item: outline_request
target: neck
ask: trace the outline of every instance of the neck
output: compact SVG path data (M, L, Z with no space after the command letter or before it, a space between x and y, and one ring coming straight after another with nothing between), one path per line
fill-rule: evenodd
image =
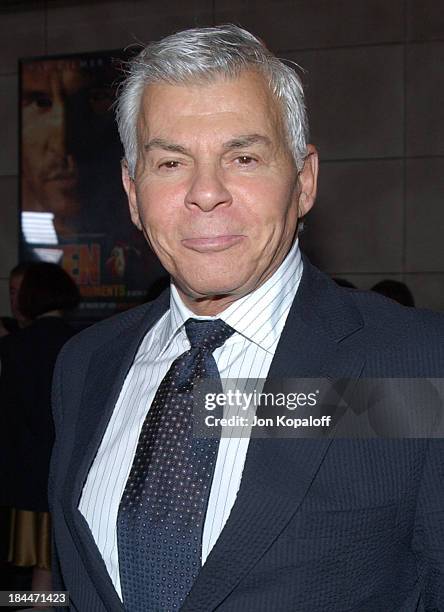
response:
M193 298L184 292L176 285L175 285L180 296L184 304L195 314L199 316L216 316L222 312L234 302L244 296L232 295L218 295L200 298Z

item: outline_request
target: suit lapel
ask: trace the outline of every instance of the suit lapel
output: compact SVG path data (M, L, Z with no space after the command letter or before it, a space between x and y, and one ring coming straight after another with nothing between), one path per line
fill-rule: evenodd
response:
M97 349L92 356L81 403L81 411L77 422L76 443L67 473L66 482L63 499L65 517L74 540L82 557L86 568L90 571L100 595L104 601L106 610L124 610L115 590L86 521L78 509L81 494L91 465L96 454L124 382L135 356L140 343L147 332L169 307L169 292L167 291L148 307L145 316L131 326L125 328L120 334Z
M302 502L327 452L331 439L253 439L250 442L238 495L228 520L216 544L212 550L181 610L185 612L209 612L216 609L272 544L290 520ZM264 390L274 378L357 378L361 373L364 361L352 339L363 323L349 296L304 260L304 273L273 360Z

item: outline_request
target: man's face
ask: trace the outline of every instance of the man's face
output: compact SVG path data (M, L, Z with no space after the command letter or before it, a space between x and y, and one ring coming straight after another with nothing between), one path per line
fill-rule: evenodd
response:
M46 62L35 67L31 66L25 67L23 74L23 108L22 112L23 130L23 157L24 209L47 210L64 213L75 213L78 205L76 193L78 177L78 168L71 148L70 119L70 102L85 85L85 78L79 70L60 69L56 62Z
M52 60L24 65L22 79L22 190L23 210L54 212L56 227L62 233L79 213L81 202L79 187L81 176L80 161L86 167L92 150L98 147L94 139L94 129L100 122L101 117L107 114L111 101L107 88L98 86L97 80L92 73L82 69L74 60Z
M180 86L158 84L149 86L144 93L138 127L139 153L135 181L130 180L124 167L123 178L129 198L132 220L143 232L164 266L170 273L185 302L196 312L215 315L233 301L252 291L272 275L288 253L295 234L299 208L304 214L311 204L315 186L314 160L310 161L299 178L294 162L286 144L278 107L261 76L253 72L245 72L238 78L230 80L218 79L211 83ZM301 198L301 189L311 192ZM300 177L308 182L305 189Z

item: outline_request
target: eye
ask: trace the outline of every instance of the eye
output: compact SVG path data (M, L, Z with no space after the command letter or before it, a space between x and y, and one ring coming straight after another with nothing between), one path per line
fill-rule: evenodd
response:
M23 97L23 102L24 106L28 106L33 105L40 111L45 111L52 108L53 101L50 96L44 93L36 92L29 93L25 93Z
M52 101L50 97L46 96L40 96L36 97L35 102L36 106L41 109L48 109L52 107Z
M180 166L180 162L176 160L168 160L159 164L159 168L174 169L179 167Z
M241 165L245 166L250 165L258 160L250 156L246 155L242 155L238 157L237 156L236 160L239 165Z

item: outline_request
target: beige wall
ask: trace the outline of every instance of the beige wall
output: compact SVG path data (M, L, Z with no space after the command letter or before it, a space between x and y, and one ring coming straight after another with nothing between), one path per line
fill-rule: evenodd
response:
M240 23L260 36L274 51L301 64L307 71L305 77L312 129L312 141L318 145L321 157L319 200L306 225L305 244L314 261L324 270L349 279L362 288L368 288L382 278L404 279L412 289L418 305L444 310L444 124L443 115L444 71L444 21L441 3L431 0L197 0L158 2L144 0L108 1L54 0L40 1L24 0L0 4L0 33L2 44L0 59L0 116L2 121L0 156L0 314L7 314L7 271L17 262L17 87L18 57L119 48L136 41L145 42L184 27L229 22Z

